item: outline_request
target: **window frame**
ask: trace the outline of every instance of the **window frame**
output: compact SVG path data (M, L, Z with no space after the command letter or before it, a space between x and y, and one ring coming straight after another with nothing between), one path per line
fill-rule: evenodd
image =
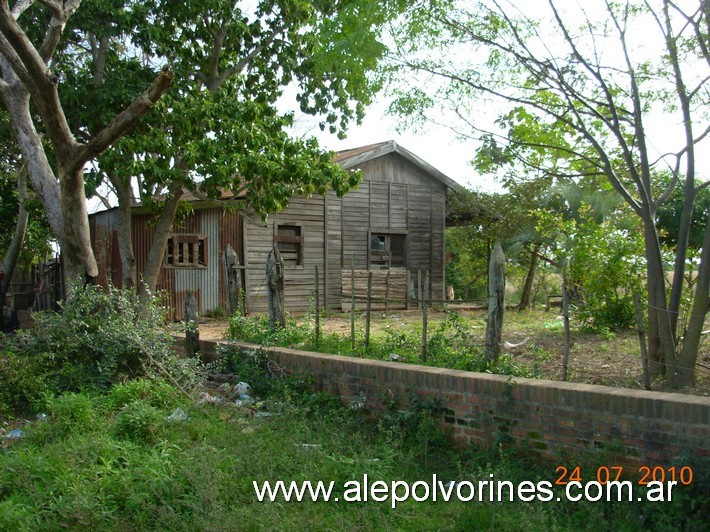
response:
M284 259L284 252L279 244L284 243L293 244L297 244L296 259L296 263L291 260L283 260L285 267L292 268L303 268L304 264L304 259L305 237L302 223L298 222L282 222L276 221L274 224L274 244L278 247L283 259ZM280 234L280 228L296 228L297 235L288 235ZM294 253L292 252L285 252L288 254Z
M368 229L367 252L367 263L369 269L384 269L407 268L409 255L408 245L409 245L408 231L387 229L386 230L372 229ZM387 263L373 263L373 252L377 251L372 248L372 238L376 236L385 236L385 251L387 258ZM402 237L403 242L402 249L402 265L392 266L392 254L391 247L392 237Z
M207 235L192 233L174 233L169 236L167 241L163 264L166 269L206 269L208 266L208 242ZM191 261L184 261L175 262L175 245L183 246L187 245L193 247L191 253L195 258ZM187 248L184 248L179 252L184 253ZM190 254L190 251L188 251L188 258Z

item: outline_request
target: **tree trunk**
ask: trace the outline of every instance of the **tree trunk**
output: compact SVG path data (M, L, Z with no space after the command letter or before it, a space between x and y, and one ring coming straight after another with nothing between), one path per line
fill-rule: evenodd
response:
M694 188L694 180L687 178L685 184L683 209L680 216L678 238L674 266L674 275L668 308L669 306L672 332L675 339L677 334L677 326L682 297L683 283L689 238L693 212L693 207L696 195Z
M60 167L61 203L64 221L64 237L60 242L64 265L64 272L68 297L87 283L93 282L98 275L98 268L91 244L87 206L84 192L83 167L71 170Z
M539 260L539 256L538 254L541 246L540 244L536 244L533 250L529 269L524 284L520 302L518 308L519 311L526 310L530 305L535 275Z
M268 295L269 325L273 331L277 325L284 328L286 324L285 315L284 290L284 268L283 261L277 246L275 245L269 253L266 262L267 290Z
M121 276L122 288L134 289L137 284L137 277L135 257L132 239L132 203L133 197L130 183L125 183L112 173L108 173L109 178L116 192L118 199L118 241L121 264Z
M13 276L22 246L29 218L29 214L26 207L27 193L27 177L23 168L18 174L18 216L13 237L0 265L0 325L3 325L3 315L2 310L4 303L6 294Z
M701 336L710 303L710 216L709 214L705 230L700 263L698 269L694 300L681 352L676 364L676 372L669 372L669 383L673 386L684 386L692 384L695 378L695 369Z
M486 335L486 356L489 361L496 360L500 353L501 345L503 320L504 316L505 272L505 257L500 243L496 241L489 263L488 302L488 313Z
M29 95L26 89L18 82L1 91L3 102L10 117L10 123L13 134L18 143L31 183L37 194L45 212L50 226L57 240L62 242L64 234L64 221L60 201L60 189L59 184L45 154L41 139L34 126L29 109Z
M668 366L675 366L675 349L667 303L666 299L665 276L656 226L653 218L645 211L643 216L645 245L647 264L648 318L649 323L648 340L649 370L653 376L668 372Z
M182 188L176 185L170 191L170 195L165 201L156 227L145 267L142 273L141 283L139 287L139 295L143 297L156 289L157 282L164 257L168 239L170 235L177 210L182 194Z

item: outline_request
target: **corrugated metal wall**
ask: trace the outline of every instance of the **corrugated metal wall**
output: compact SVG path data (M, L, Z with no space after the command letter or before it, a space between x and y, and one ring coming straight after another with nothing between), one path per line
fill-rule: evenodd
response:
M203 268L172 268L161 267L156 289L164 292L164 303L168 309L168 318L172 320L183 320L184 299L191 290L198 301L199 312L203 314L225 305L226 297L224 292L221 253L229 243L242 258L241 215L237 212L231 212L219 207L197 209L181 223L173 228L173 234L198 234L206 237L207 266ZM114 286L121 286L121 264L118 246L117 221L117 211L113 209L92 215L90 219L93 246L99 268L99 283L106 287L110 280ZM149 214L141 214L133 216L132 233L138 278L145 267L155 231Z

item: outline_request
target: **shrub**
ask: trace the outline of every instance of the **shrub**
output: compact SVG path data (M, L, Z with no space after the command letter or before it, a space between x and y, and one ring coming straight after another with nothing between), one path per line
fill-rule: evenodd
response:
M176 388L161 380L154 381L149 379L135 379L122 383L116 384L111 390L107 398L107 404L110 409L121 408L135 401L143 401L152 406L158 408L164 408L174 404L178 399L178 393Z
M90 431L95 427L97 420L97 414L94 400L87 393L66 393L58 397L50 397L47 401L46 407L50 416L50 421L57 434L62 435L67 435L71 433L82 433Z
M9 416L16 412L25 412L47 392L48 388L44 373L45 357L39 356L32 358L14 352L4 348L0 353L0 403L0 416Z
M163 425L163 421L164 417L160 411L145 401L140 400L136 400L124 406L121 410L116 418L115 427L115 432L117 436L136 442L149 443L154 443Z
M87 388L107 390L114 384L138 377L164 378L166 372L185 388L193 388L200 379L200 361L178 357L172 349L172 339L164 326L164 312L155 299L139 300L133 291L116 289L105 291L99 287L88 286L63 305L62 313L42 312L36 314L35 329L20 332L13 340L12 350L23 356L37 357L45 363L46 376L53 391L74 391Z

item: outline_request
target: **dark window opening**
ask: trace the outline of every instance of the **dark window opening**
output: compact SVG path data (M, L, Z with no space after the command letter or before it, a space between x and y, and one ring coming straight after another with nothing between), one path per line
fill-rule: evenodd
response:
M304 242L301 225L283 224L277 225L277 233L275 236L275 242L277 245L283 261L285 265L299 266L303 265L303 244Z
M377 267L386 268L406 267L406 235L398 234L372 233L370 239L370 264Z

